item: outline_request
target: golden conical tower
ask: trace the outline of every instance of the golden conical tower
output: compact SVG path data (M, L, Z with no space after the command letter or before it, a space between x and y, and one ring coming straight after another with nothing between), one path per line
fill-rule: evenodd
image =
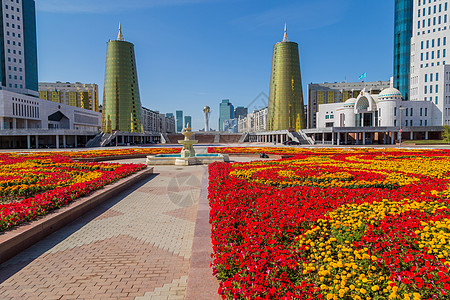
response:
M304 116L304 108L300 66L298 44L294 42L289 41L287 33L287 27L285 24L283 41L274 45L270 84L268 115L268 131L283 130L297 131L306 128L306 124Z

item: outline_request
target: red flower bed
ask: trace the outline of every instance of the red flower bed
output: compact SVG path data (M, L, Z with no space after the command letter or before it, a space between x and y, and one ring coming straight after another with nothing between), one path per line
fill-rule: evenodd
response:
M209 195L211 210L214 273L221 281L219 293L225 299L448 299L450 290L450 204L448 200L450 181L450 151L404 151L398 150L340 151L325 154L304 154L288 160L234 164L217 163L210 165Z
M0 154L0 232L9 228L34 219L39 216L47 214L47 212L61 207L80 197L84 196L111 183L128 176L146 167L142 164L108 164L75 162L71 158L58 155L39 157Z

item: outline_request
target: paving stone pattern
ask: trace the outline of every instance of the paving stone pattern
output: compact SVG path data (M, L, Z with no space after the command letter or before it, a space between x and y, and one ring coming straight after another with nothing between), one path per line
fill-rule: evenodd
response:
M101 205L86 215L72 223L0 266L0 299L183 299L185 295L200 191L205 166L191 166L187 169L171 166L156 166L152 177ZM133 163L145 161L135 159L128 161Z

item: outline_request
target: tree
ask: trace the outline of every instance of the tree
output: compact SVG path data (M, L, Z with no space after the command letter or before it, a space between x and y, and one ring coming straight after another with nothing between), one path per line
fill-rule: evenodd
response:
M448 125L444 125L443 128L444 126L443 132L443 136L444 142L449 143L450 143L450 126Z

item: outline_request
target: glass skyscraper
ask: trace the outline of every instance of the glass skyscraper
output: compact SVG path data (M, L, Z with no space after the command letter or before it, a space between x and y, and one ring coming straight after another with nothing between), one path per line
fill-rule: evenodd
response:
M143 132L142 116L142 112L136 66L134 47L132 43L124 41L120 26L117 40L110 40L107 44L107 53L105 77L103 107L102 115L103 119L103 131L109 133L116 130L124 132Z
M188 123L191 129L193 127L192 124L192 117L190 116L185 116L184 119L185 126L187 127Z
M410 55L412 31L413 11L413 0L395 0L395 18L394 41L394 87L398 89L402 94L404 100L409 100L410 80Z
M179 110L180 111L176 111L176 129L178 133L182 132L184 127L183 126L183 111Z
M270 84L268 114L268 131L285 130L293 130L297 131L305 128L304 107L300 67L298 44L288 40L286 25L285 29L283 41L274 45Z
M219 131L223 131L224 127L223 126L223 122L227 120L235 118L234 117L234 106L230 103L229 99L225 99L220 103L219 118Z

